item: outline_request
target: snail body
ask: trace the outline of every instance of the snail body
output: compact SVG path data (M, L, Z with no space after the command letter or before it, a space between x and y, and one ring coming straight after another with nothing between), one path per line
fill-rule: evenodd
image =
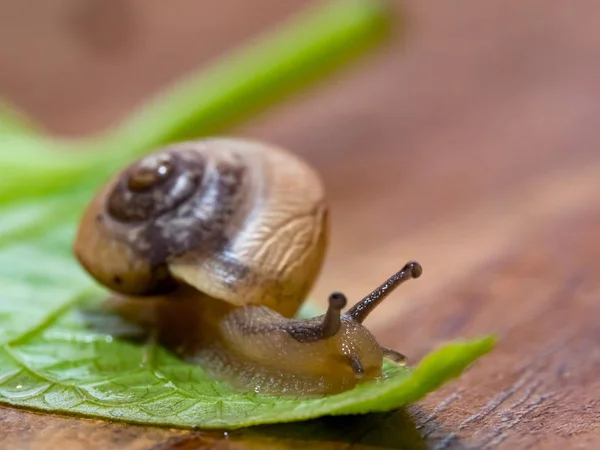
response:
M201 364L214 374L244 389L275 393L306 394L330 394L350 389L360 382L380 377L383 358L388 357L400 362L405 358L395 351L381 348L373 336L362 324L369 312L401 282L421 275L420 264L411 262L343 315L346 299L342 293L331 294L326 315L310 319L293 319L317 277L323 261L328 235L327 209L322 182L314 170L292 154L281 149L254 142L226 139L211 139L171 145L134 163L107 183L94 198L83 216L74 245L74 252L83 267L97 280L124 300L130 299L139 308L154 309L153 327L158 325L159 339L177 335L173 330L186 331L176 341L184 356Z

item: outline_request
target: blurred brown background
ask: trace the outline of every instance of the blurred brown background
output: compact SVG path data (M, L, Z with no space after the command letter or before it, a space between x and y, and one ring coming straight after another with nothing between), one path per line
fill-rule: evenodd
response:
M328 260L313 297L321 302L332 289L344 290L353 300L366 293L408 259L420 259L426 274L382 306L368 322L383 344L402 350L414 361L446 339L496 332L502 338L499 347L459 380L432 395L401 419L423 436L422 448L597 448L600 444L600 282L597 277L600 261L600 3L593 1L506 0L435 2L413 0L394 4L406 19L407 31L382 49L332 79L255 118L231 133L278 143L300 153L322 173L330 194L333 217L333 235ZM189 0L0 0L0 93L57 134L78 135L98 131L118 121L148 95L294 13L310 2L269 0L201 2ZM319 447L313 442L249 439L204 441L190 432L136 428L95 421L46 417L4 408L0 410L0 443L15 448L197 448L201 445L229 448ZM397 430L370 422L362 436L345 446L389 448L380 438Z

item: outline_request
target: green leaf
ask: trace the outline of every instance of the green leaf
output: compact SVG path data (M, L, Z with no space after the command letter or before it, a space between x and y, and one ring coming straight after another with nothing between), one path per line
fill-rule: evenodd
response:
M345 393L321 398L308 399L267 396L256 393L240 393L210 378L201 367L183 362L163 348L146 344L135 344L92 329L82 313L101 301L103 295L91 283L64 249L68 247L72 234L71 227L59 227L36 237L34 246L18 241L5 247L0 256L0 320L3 326L0 332L0 402L61 413L75 413L123 421L184 427L233 428L259 424L299 421L326 415L355 414L391 410L418 400L446 381L460 374L466 367L492 347L493 340L489 338L451 343L426 357L414 370L398 366L389 362L385 364L385 380L367 383Z

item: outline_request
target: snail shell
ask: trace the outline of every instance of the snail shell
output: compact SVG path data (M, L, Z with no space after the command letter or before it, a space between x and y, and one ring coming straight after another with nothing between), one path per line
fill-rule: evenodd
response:
M94 278L112 290L126 295L145 296L167 293L183 282L211 297L237 305L263 305L287 317L294 315L310 290L322 265L328 234L327 210L323 185L318 175L306 164L289 152L260 143L229 139L210 139L171 145L133 164L117 175L98 193L85 212L75 240L74 251L81 264Z

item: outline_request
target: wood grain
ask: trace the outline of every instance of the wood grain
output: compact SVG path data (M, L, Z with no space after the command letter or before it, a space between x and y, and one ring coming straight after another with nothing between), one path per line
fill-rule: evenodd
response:
M600 448L600 209L600 65L600 4L594 1L546 2L540 0L431 2L407 1L408 33L353 70L236 130L236 134L279 143L297 151L319 169L326 181L333 211L333 239L327 263L313 297L322 303L330 291L341 288L353 299L367 292L408 259L419 259L425 275L388 301L367 321L384 345L400 349L414 361L446 339L496 332L501 339L498 348L459 379L405 412L379 416L327 419L294 426L260 427L227 435L129 426L85 419L63 418L0 407L0 448L57 449L331 448L476 448ZM166 3L157 0L109 2L120 14L94 0L50 0L30 11L21 0L1 0L0 5L0 91L58 133L85 133L109 125L151 92L307 3L264 0L202 4L187 0ZM108 37L103 22L118 28ZM42 41L31 30L44 30Z

